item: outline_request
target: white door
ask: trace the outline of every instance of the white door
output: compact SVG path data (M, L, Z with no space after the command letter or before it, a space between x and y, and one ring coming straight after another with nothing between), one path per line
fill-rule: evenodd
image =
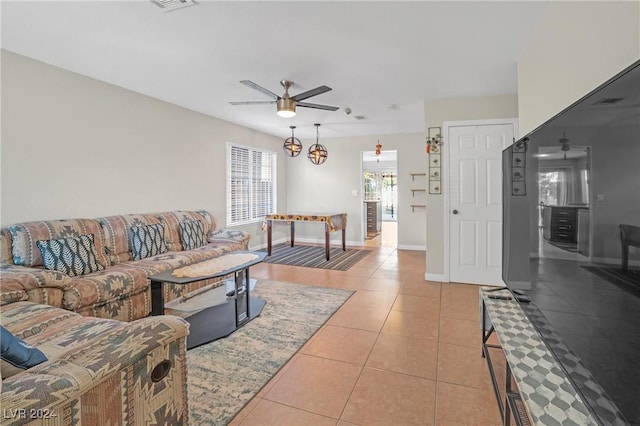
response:
M458 282L480 284L501 285L502 233L502 151L514 142L514 124L502 124L453 126L448 128L449 184L449 249L450 282Z

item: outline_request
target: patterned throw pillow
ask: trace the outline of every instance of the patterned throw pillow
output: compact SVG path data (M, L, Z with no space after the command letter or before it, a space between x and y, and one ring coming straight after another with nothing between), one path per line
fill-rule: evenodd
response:
M75 276L82 275L104 270L104 265L100 264L97 260L93 234L88 234L75 237L45 240L38 240L36 244L40 251L45 269L52 270L56 270L70 276Z
M154 224L152 225L130 227L130 244L132 252L132 260L140 260L145 258L155 256L167 252L167 248L164 235L165 233L165 229L163 224Z
M182 244L185 251L195 249L206 244L206 238L204 228L204 224L199 220L188 220L180 223L180 228Z

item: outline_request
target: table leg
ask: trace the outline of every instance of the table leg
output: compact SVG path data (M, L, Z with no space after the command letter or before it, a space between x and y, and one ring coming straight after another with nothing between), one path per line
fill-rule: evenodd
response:
M160 281L151 280L151 315L153 316L164 315L164 299L163 295L162 282Z
M267 220L267 255L270 256L272 251L272 222L271 220Z
M325 223L325 248L326 260L329 261L330 257L330 234L329 225Z
M248 268L244 270L245 287L246 295L246 308L247 320L251 320L250 309L250 285L249 268Z
M290 225L291 243L291 247L294 247L295 233L295 222L293 221L291 221Z
M346 251L346 239L345 241L346 233L346 228L343 228L342 231L342 247L343 251Z

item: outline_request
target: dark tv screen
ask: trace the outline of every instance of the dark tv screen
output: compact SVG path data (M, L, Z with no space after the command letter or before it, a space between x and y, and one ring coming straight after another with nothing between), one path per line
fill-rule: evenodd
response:
M596 417L603 424L640 424L640 60L623 71L503 151L503 278L509 289L525 293L532 301L521 306Z

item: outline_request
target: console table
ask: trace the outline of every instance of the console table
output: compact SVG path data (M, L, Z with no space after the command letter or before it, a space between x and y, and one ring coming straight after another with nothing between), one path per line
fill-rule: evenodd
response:
M530 424L544 426L551 424L568 425L599 425L598 421L594 418L578 393L521 308L519 304L507 289L480 289L482 325L482 355L486 358L504 425L509 425L512 413L517 424L522 425ZM506 374L506 395L501 394L488 348L501 348L507 361ZM489 344L488 339L495 331L500 345ZM513 380L519 391L512 389Z
M295 222L319 222L324 223L325 233L325 252L327 262L330 258L330 233L338 230L342 230L342 250L346 252L345 233L346 235L347 213L339 213L337 214L270 214L265 216L267 231L267 255L270 256L272 251L272 232L273 222L290 222L290 235L291 247L294 247L295 237Z
M259 315L267 302L255 297L250 297L251 285L249 274L250 267L263 261L267 254L260 252L241 251L229 253L184 267L176 268L150 276L152 303L152 315L163 315L165 308L193 314L183 318L191 324L190 333L187 338L187 350L228 335ZM171 301L165 305L163 287L163 283L187 284L233 274L233 289L228 292L225 283L212 288L205 288Z

